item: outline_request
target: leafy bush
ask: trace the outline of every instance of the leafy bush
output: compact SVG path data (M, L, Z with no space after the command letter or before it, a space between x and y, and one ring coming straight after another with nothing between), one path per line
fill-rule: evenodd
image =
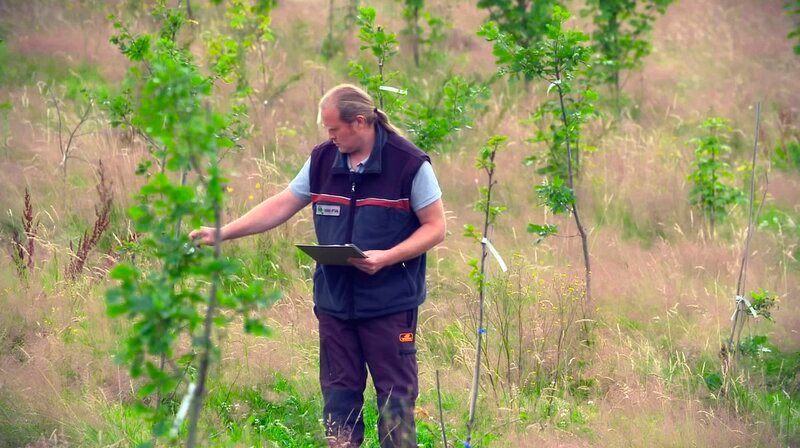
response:
M432 97L425 101L419 101L409 104L405 112L404 122L414 143L424 151L444 152L449 147L448 143L452 141L449 137L454 133L472 126L474 122L474 114L483 108L483 103L489 92L485 84L477 82L470 82L460 76L453 76L444 78L443 85L439 88L435 88Z
M563 3L557 0L478 0L478 7L483 8L489 11L489 20L497 24L499 30L513 38L520 46L528 48L533 47L547 35L548 27L553 24L553 13L555 7L564 7Z
M652 46L648 40L657 13L663 15L673 0L646 0L642 1L626 0L588 0L586 4L586 9L582 11L582 15L592 17L595 29L592 35L594 49L599 61L595 72L600 82L610 85L614 94L618 113L620 108L620 96L621 84L620 73L624 70L632 70L640 67L644 58L651 52Z
M714 231L715 222L722 221L726 218L731 207L744 201L744 192L732 185L735 181L733 172L730 164L726 159L732 150L727 143L731 129L726 119L716 117L706 119L699 127L708 133L704 136L696 138L691 141L695 144L695 158L692 164L693 171L687 178L693 185L689 193L690 204L698 206L709 220L712 236Z

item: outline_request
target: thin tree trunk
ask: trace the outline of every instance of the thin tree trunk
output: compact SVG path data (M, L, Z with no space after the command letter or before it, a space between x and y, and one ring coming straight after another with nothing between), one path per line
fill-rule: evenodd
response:
M586 304L590 306L592 302L591 283L591 269L588 245L588 236L581 221L573 179L572 152L570 142L570 136L568 131L566 141L568 173L568 185L573 191L575 195L575 199L572 205L572 211L577 228L581 238L582 249L585 269L586 297ZM561 110L561 116L564 127L568 130L568 123L563 91L560 82L560 71L557 67L556 74L557 85Z
M209 370L211 353L211 341L213 325L213 319L215 314L217 302L217 290L220 280L218 271L212 275L212 281L209 296L209 301L204 323L204 332L202 338L202 349L197 384L193 398L186 447L191 448L195 447L197 432L197 427L202 407L202 402L205 391L205 385ZM214 257L216 261L221 257L221 212L219 204L214 203L215 232Z
M439 371L437 368L436 373L436 386L438 402L438 406L440 423L444 448L448 448L448 444L447 440L445 423L443 415L443 409L441 395L441 391L439 375Z
M714 231L715 223L716 201L716 169L712 168L711 176L712 176L711 184L712 186L711 190L710 213L709 212L710 220L710 236L713 240L715 234ZM715 156L713 148L711 154L712 167L716 166L715 165Z
M473 372L473 379L472 383L467 431L465 446L469 446L475 418L479 386L482 346L483 335L485 331L483 327L484 315L485 289L485 261L487 257L487 248L485 240L482 243L479 284L479 314L476 347L476 360ZM484 239L488 238L488 232L490 224L489 219L489 210L491 206L491 196L493 184L493 168L487 172L489 173L486 206L484 213L484 226L483 233ZM490 163L494 161L495 151L492 151L490 158Z
M413 12L413 34L412 32L413 40L412 44L414 61L416 67L419 67L419 52L420 36L418 23L419 21L419 8L415 6Z
M749 253L749 247L753 232L754 216L755 167L756 167L758 140L760 129L760 123L761 103L758 101L756 109L756 126L751 171L750 201L748 225L748 229L744 247L742 253L739 276L738 276L736 293L737 297L744 296L746 289L746 275ZM739 335L744 324L742 316L746 315L745 303L737 300L737 304L735 312L731 332L727 344L728 355L735 359L737 347L734 347L734 338L738 346ZM767 189L765 188L759 208L759 211L766 195ZM742 321L740 326L738 321Z

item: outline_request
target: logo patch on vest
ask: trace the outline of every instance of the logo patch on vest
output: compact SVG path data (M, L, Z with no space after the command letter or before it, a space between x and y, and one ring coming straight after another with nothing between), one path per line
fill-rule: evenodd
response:
M316 204L316 215L323 216L340 216L341 210L341 205L330 205Z
M409 342L413 342L414 340L414 333L408 332L404 332L406 333L400 333L399 338L400 342L406 343Z

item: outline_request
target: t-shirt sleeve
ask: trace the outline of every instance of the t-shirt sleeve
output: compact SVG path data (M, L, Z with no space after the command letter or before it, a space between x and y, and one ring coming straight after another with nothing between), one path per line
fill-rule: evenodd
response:
M308 158L294 179L290 182L289 187L290 191L297 197L302 200L307 201L311 201L310 182L310 158Z
M422 165L417 172L413 180L412 185L410 199L410 204L413 211L419 211L442 197L442 193L431 164L426 161Z

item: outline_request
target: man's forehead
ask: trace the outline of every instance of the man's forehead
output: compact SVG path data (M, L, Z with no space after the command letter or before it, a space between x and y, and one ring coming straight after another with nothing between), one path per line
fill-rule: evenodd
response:
M341 124L341 122L338 111L334 108L325 107L320 110L319 121L318 119L319 124L325 127L329 127L339 125Z

